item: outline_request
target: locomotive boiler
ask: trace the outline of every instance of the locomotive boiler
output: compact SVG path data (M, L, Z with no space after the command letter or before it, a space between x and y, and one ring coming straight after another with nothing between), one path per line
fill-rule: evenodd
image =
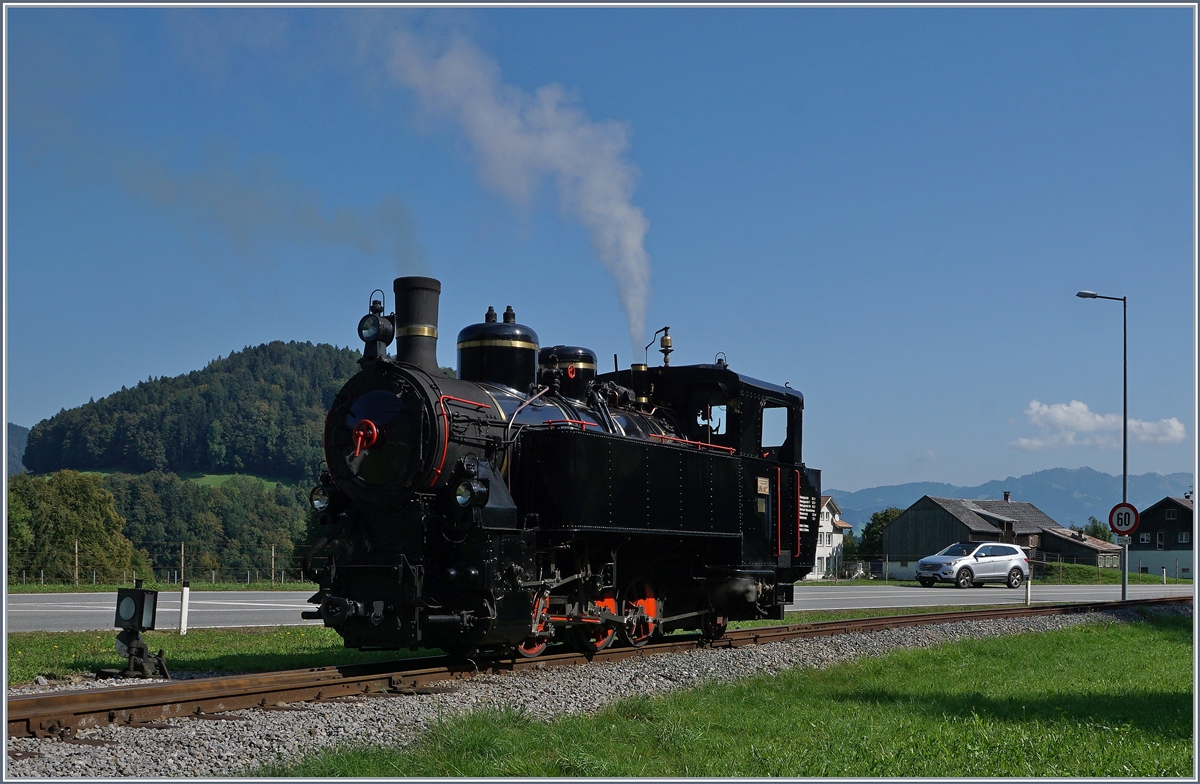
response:
M483 321L458 332L458 378L444 375L436 361L440 283L430 277L405 277L394 280L395 313L385 315L382 299L373 299L358 328L365 347L359 369L333 400L324 425L325 470L310 497L322 530L308 562L320 588L310 601L320 608L303 614L337 630L349 648L439 648L456 655L484 647L535 657L554 641L593 653L615 641L639 647L667 629L701 630L708 639L721 636L729 620L781 618L795 583L814 567L820 475L801 460L803 397L798 391L739 375L719 356L715 364L670 366L671 337L663 330L661 367L640 364L601 375L594 351L570 345L541 346L537 332L518 323L511 307L500 317L490 306ZM786 422L783 435L772 439L763 416Z

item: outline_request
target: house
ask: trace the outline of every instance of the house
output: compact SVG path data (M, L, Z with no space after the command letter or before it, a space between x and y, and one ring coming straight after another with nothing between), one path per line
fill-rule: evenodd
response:
M1079 563L1107 567L1118 568L1121 549L1119 545L1089 536L1081 532L1062 528L1048 528L1043 531L1039 553L1044 560L1052 561L1056 558L1068 563Z
M957 499L923 496L882 530L882 550L888 562L887 569L889 575L898 579L914 579L918 559L940 551L952 543L964 541L992 541L1009 543L1032 549L1043 545L1049 531L1068 531L1031 503L1012 501L1010 493L1004 492L1004 500L985 500Z
M805 579L815 580L834 575L843 561L843 549L844 535L852 530L852 525L841 520L839 507L832 496L822 496L821 501L815 566L814 570L807 575Z
M1195 566L1193 552L1194 523L1193 500L1188 494L1181 498L1167 497L1141 511L1139 525L1133 534L1129 548L1130 570L1159 575L1164 567L1170 577L1193 578Z

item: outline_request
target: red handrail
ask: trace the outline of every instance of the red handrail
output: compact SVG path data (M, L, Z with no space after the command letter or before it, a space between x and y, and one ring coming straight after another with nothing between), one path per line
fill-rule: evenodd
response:
M545 425L568 424L578 425L585 428L589 426L594 427L600 427L596 423L570 419L564 419L560 420L549 420L545 421Z
M429 486L432 487L439 478L443 468L448 447L450 429L448 419L448 412L446 408L445 401L450 401L462 403L474 406L478 409L491 409L490 405L448 395L441 395L439 398L439 405L445 426L444 428L445 434L441 459L438 466L435 470Z
M667 441L696 446L700 448L707 448L719 450L732 454L737 450L735 448L705 443L706 442L693 441L670 436L651 433L648 437L657 438Z

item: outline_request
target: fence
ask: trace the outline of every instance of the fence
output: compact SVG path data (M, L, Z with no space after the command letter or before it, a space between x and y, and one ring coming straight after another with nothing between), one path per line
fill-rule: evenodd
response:
M190 555L188 542L134 542L134 548L150 554L151 568L114 570L109 564L96 563L72 541L61 552L31 551L8 552L8 585L131 585L136 578L151 583L176 585L187 579L191 584L208 583L270 584L275 583L306 582L304 556L311 546L295 546L287 553L273 546L265 546L252 553L241 552L240 563L233 565L214 565L212 554Z

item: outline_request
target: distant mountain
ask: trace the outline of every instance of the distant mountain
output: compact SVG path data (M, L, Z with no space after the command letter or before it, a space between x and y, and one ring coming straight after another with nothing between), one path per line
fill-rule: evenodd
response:
M7 452L7 476L13 476L26 470L22 462L22 457L25 450L30 429L11 423L7 423L7 437L8 441Z
M358 370L359 351L322 344L277 341L238 351L209 363L204 369L171 378L153 378L37 423L29 433L22 461L29 471L40 474L65 469L86 470L109 469L135 474L154 471L250 474L300 480L313 478L323 457L321 446L323 418L340 386Z
M1002 499L1005 491L1010 491L1012 500L1030 502L1064 526L1085 525L1090 515L1106 523L1111 506L1121 501L1121 478L1085 467L1078 469L1046 469L1017 478L1011 477L972 487L961 487L943 483L923 482L869 488L853 492L825 488L822 494L834 496L842 513L842 518L860 530L872 513L890 506L906 508L925 495L978 500ZM1155 473L1129 476L1128 494L1130 502L1141 510L1166 496L1180 497L1194 486L1194 477L1188 473L1173 473L1165 476Z

